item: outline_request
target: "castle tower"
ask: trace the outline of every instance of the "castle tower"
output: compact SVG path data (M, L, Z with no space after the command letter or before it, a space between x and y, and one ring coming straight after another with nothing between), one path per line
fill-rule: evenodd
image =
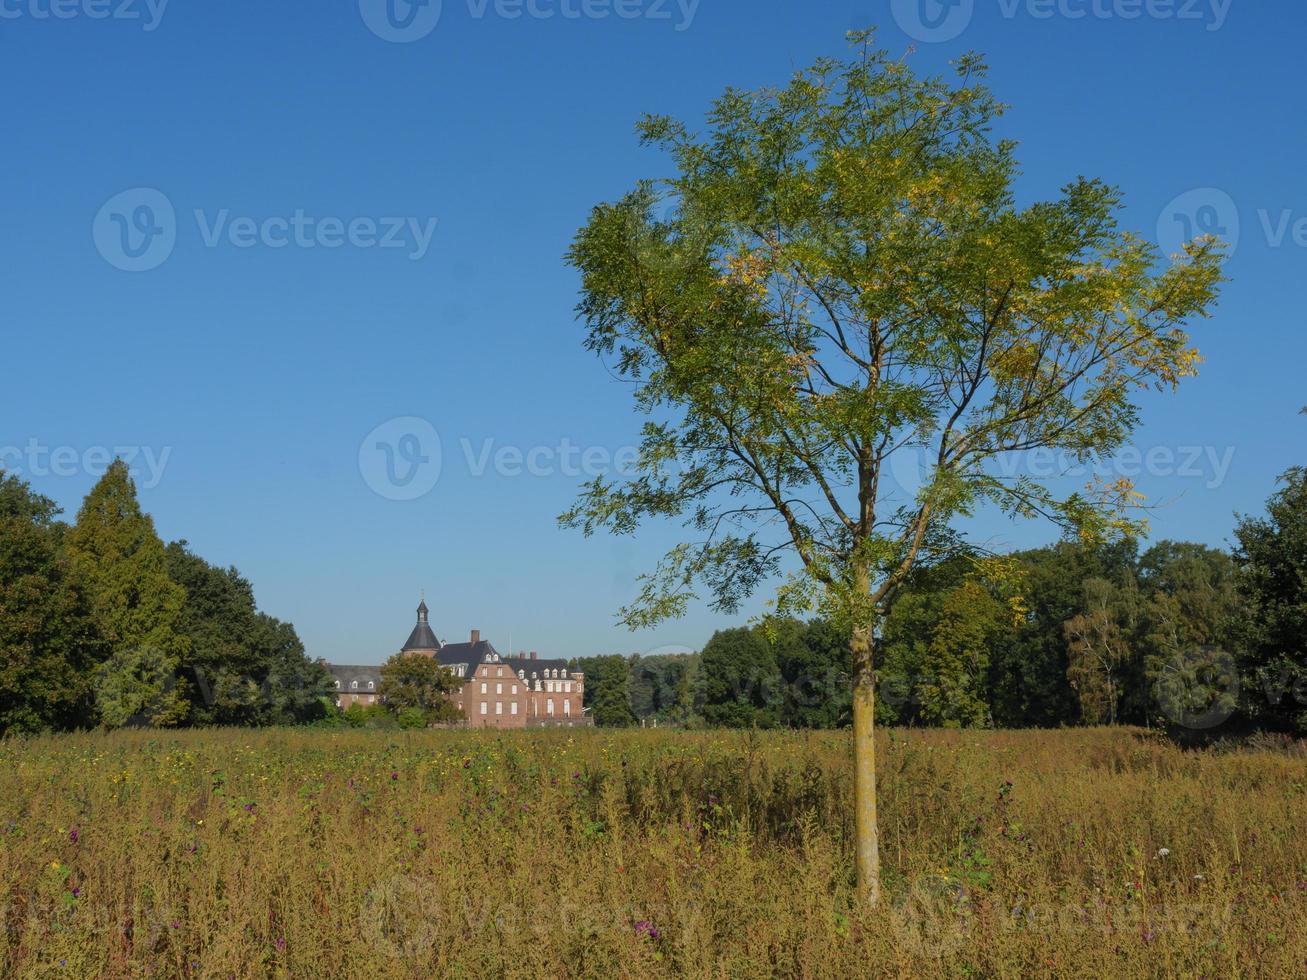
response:
M417 623L400 652L407 654L416 654L433 657L440 651L440 644L429 624L429 610L423 598L417 610Z

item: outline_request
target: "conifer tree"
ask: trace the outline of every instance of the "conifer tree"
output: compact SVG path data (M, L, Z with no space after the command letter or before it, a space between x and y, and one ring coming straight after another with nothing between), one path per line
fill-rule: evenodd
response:
M184 721L189 711L189 697L178 672L188 644L180 625L186 592L169 577L164 547L149 516L141 510L127 466L117 459L88 495L67 538L67 552L74 567L87 584L98 629L108 644L110 656L96 673L95 686L101 721L110 727L138 724L172 726Z

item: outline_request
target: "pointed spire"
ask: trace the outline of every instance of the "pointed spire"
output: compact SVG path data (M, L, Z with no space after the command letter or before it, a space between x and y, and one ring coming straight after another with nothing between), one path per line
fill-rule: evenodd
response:
M425 652L432 652L440 650L440 644L429 624L429 611L423 594L417 612L417 623L401 651L419 650Z

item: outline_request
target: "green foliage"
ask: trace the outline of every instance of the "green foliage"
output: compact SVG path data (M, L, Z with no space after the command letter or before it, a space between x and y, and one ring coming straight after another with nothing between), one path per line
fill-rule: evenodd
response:
M973 558L960 556L916 571L895 600L883 624L881 680L883 715L889 722L920 723L950 727L984 727L992 723L988 677L990 652L1002 640L1009 640L1016 629L1011 608L1003 599L1001 583L987 581Z
M1248 616L1241 622L1239 667L1244 680L1243 703L1251 718L1261 724L1281 730L1307 732L1307 468L1297 467L1283 475L1281 488L1269 499L1265 518L1243 517L1236 530L1239 592L1248 606Z
M668 654L649 656L633 656L629 663L629 687L631 708L635 717L642 721L652 719L659 723L682 725L690 724L695 718L694 692L695 681L699 666L699 656L695 654Z
M96 696L102 722L112 728L135 723L167 727L182 723L191 712L187 687L180 677L181 664L191 649L181 623L186 591L169 577L164 547L149 516L141 511L126 464L117 459L88 495L67 538L67 553L74 570L87 583L96 624L111 652L96 674Z
M702 710L705 720L712 725L736 728L771 728L779 724L783 704L781 678L774 650L758 630L735 628L716 632L702 650Z
M314 720L322 716L324 699L331 701L334 689L329 670L308 658L294 627L258 611L251 584L234 568L219 569L193 553L184 541L171 543L166 550L169 576L184 588L186 596L183 621L190 648L183 662L182 673L194 686L190 722L198 724L292 724Z
M637 720L632 708L630 684L630 663L620 654L576 659L575 666L585 675L585 689L583 695L583 704L589 711L596 725L603 727L627 727L635 724Z
M851 665L848 633L827 620L815 620L807 624L791 620L777 625L772 643L783 689L783 698L780 707L780 723L788 727L803 728L835 728L848 726L851 721Z
M1019 517L1045 516L1085 542L1122 535L1139 525L1129 514L1138 497L1126 480L1061 497L1037 482L996 476L995 458L1045 447L1084 459L1110 454L1126 442L1137 421L1136 393L1149 388L1171 389L1197 368L1183 325L1212 308L1220 281L1221 245L1197 239L1168 265L1150 243L1117 227L1121 195L1101 182L1077 178L1054 201L1017 205L1015 144L991 136L1002 108L982 83L985 67L973 56L958 62L956 80L918 77L902 60L872 48L864 34L850 60L823 59L781 88L728 92L714 103L703 135L663 116L645 118L642 139L668 154L677 172L663 183L643 182L624 199L596 207L568 253L581 278L587 345L633 383L637 407L649 414L634 479L593 481L560 521L583 530L630 533L646 519L682 519L689 533L648 577L622 618L634 629L683 612L701 589L725 613L796 557L799 571L778 592L777 616L818 607L844 626L868 630L918 558L950 543L948 523L988 503ZM929 474L915 500L890 502L882 476L900 454L928 463ZM974 660L974 655L941 649L939 657Z
M404 727L414 727L414 718L421 719L421 725L456 721L463 719L463 712L446 696L461 688L461 681L448 669L433 658L397 653L381 666L380 696L387 709L397 716Z
M61 550L62 527L55 519L58 512L51 500L33 494L25 483L0 471L0 733L26 733L85 727L95 724L92 672L104 653L90 610L89 596L76 580Z

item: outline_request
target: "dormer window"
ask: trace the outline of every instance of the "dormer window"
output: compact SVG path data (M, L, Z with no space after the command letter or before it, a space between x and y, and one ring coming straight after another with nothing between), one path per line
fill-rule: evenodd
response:
M358 681L356 680L351 682L351 690L358 690Z
M341 686L341 682L338 678L335 682L335 686L337 690L340 690L342 685Z
M370 690L374 690L375 688L375 683L369 680L368 685L368 689Z

